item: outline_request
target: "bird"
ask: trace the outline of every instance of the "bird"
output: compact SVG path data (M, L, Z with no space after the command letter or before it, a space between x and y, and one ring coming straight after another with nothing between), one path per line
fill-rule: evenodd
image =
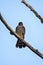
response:
M24 40L25 36L25 28L23 24L23 22L19 22L16 28L15 32ZM26 45L19 39L18 38L16 45L17 49L19 47L20 48L24 47L25 49Z

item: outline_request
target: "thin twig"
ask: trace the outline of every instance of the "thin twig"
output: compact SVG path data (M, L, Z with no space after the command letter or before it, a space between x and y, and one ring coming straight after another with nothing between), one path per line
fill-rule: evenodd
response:
M40 19L41 23L43 23L43 18L34 10L36 9L32 9L34 8L28 3L24 0L22 0L22 4L23 3L34 13L36 17Z

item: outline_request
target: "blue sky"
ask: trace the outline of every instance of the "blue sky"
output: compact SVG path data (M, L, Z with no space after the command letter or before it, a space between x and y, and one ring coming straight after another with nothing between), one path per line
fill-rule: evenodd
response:
M16 30L15 29L18 24L18 22L22 21L26 29L25 40L30 43L33 47L37 49L41 52L43 53L43 24L41 24L40 20L26 7L22 2L21 4L21 0L0 0L0 11L3 17L6 21L12 28L12 29ZM20 49L15 47L15 46L17 39L13 36L11 36L9 32L10 32L10 31L6 29L6 28L2 23L0 20L0 65L43 65L43 60L35 54L29 49L27 47L25 48ZM43 17L43 0L26 0L27 2L31 4L36 11Z

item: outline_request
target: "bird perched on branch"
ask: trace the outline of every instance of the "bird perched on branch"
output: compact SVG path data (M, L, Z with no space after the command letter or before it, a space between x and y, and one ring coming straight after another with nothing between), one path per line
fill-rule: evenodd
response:
M19 22L17 27L16 28L16 32L23 40L25 36L25 27L24 27L22 22ZM22 41L18 39L16 45L16 47L23 48L21 47L26 47L26 46Z
M19 22L17 27L16 28L15 32L23 39L24 39L25 35L25 27L24 27L22 22ZM26 45L19 39L18 38L16 45L17 49L19 46L19 48L26 47ZM14 33L10 32L11 35L14 35L12 34Z

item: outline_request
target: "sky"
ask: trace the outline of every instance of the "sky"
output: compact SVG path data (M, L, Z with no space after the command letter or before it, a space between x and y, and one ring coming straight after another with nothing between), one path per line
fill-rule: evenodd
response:
M14 31L15 31L15 29L19 22L23 22L24 25L26 29L25 38L26 41L36 49L38 49L42 54L43 52L43 25L40 21L33 13L34 12L29 11L31 10L29 9L22 3L21 4L21 0L0 0L0 11L3 17L7 23L11 26ZM25 48L20 49L15 47L17 40L18 39L14 36L10 35L10 31L8 30L7 29L0 20L0 65L43 65L43 59L42 59L34 53L28 48L27 47ZM26 0L26 2L27 2L40 14L43 18L43 0Z

